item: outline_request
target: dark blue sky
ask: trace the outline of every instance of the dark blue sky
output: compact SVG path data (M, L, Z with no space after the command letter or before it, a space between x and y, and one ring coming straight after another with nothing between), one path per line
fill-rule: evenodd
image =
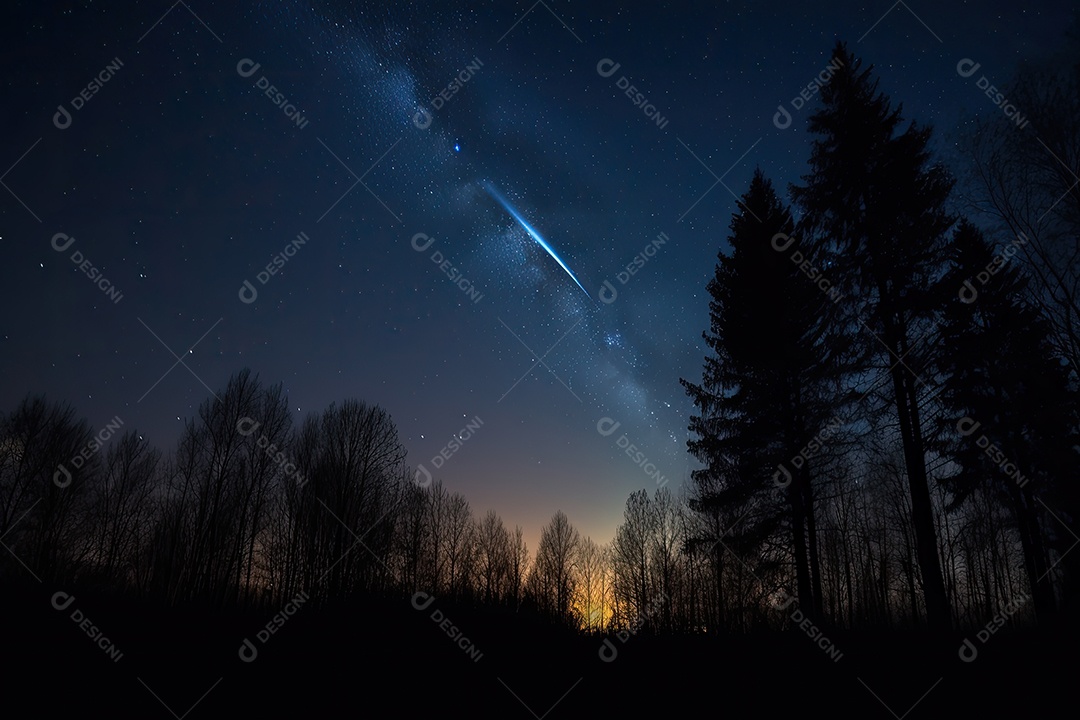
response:
M410 457L467 497L478 514L490 507L525 529L533 549L541 526L561 507L584 535L609 540L630 491L657 486L645 469L654 469L678 492L696 466L684 448L691 406L677 381L700 378L709 280L733 210L757 165L783 190L803 173L810 146L804 125L815 101L796 111L791 103L824 69L839 39L877 69L882 88L910 117L937 127L937 147L946 152L966 113L1002 112L955 66L966 57L981 63L979 73L1004 84L1019 62L1061 47L1070 3L838 3L822 9L807 3L546 3L388 4L352 2L179 3L17 3L2 9L7 73L3 75L0 237L5 308L0 327L4 411L30 391L69 401L98 428L116 416L171 449L184 419L243 366L285 386L297 419L350 396L381 405L392 414ZM471 422L476 431L437 471L430 460ZM558 254L586 292L523 227L496 194ZM622 436L641 450L646 468L619 449ZM793 113L789 129L772 122L781 102ZM643 252L645 262L621 282L618 275ZM251 304L239 299L246 280L259 293ZM620 425L607 437L596 430L602 417ZM283 252L279 272L258 277ZM644 103L623 93L633 83Z

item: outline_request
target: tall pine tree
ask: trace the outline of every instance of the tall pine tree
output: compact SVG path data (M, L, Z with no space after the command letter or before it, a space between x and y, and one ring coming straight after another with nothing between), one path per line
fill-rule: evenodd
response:
M1051 329L1038 308L1025 301L1027 283L1018 266L1023 238L994 248L975 227L963 221L957 229L950 259L952 265L943 282L942 345L938 367L944 379L941 400L946 410L942 422L943 437L952 438L952 453L961 469L946 479L954 507L964 504L978 487L989 488L1011 513L1020 540L1025 570L1036 616L1042 620L1054 610L1055 596L1046 539L1047 531L1059 530L1052 518L1047 522L1044 497L1054 502L1063 494L1053 492L1057 487L1069 491L1077 481L1076 401L1069 384L1068 371L1054 351ZM1065 545L1057 551L1064 554L1075 539L1065 533Z
M838 396L828 383L833 364L823 334L830 298L799 270L799 259L811 251L795 243L793 218L761 171L756 172L730 225L730 254L719 253L714 278L707 284L710 297L710 330L702 335L713 353L705 359L701 384L680 380L701 414L692 417L689 430L697 437L687 443L692 454L707 466L694 474L704 506L725 506L754 530L742 534L762 542L783 523L789 527L797 592L804 613L820 613L821 583L817 560L813 484L814 452L800 453L833 417ZM781 513L769 499L779 485L785 492L787 510Z
M860 317L871 334L864 339L882 353L891 380L894 406L901 436L928 625L938 630L951 626L951 613L942 574L926 466L925 441L920 412L919 379L911 369L910 352L930 326L934 306L928 289L940 275L947 234L954 221L944 208L954 181L942 167L930 164L927 146L931 130L913 123L901 131L901 107L892 108L889 98L877 91L878 82L840 42L832 54L841 67L821 90L822 107L809 118L809 130L816 135L804 184L790 189L803 214L802 224L833 251L835 272L845 293L861 304Z

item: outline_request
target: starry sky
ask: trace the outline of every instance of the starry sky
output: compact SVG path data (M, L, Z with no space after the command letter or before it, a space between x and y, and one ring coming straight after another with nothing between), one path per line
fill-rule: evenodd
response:
M560 508L585 537L611 539L629 493L662 482L678 494L697 465L685 450L690 404L678 378L700 379L709 304L705 291L739 196L759 166L781 191L804 172L810 147L804 124L815 103L792 103L824 69L838 39L875 67L883 89L910 117L937 127L936 149L947 156L968 115L1001 112L956 66L965 57L981 64L980 73L1004 84L1023 58L1038 58L1062 45L1070 3L860 2L573 3L562 0L455 3L298 2L216 3L205 0L108 2L7 2L1 11L7 71L3 74L0 241L5 312L0 317L0 408L9 412L28 391L71 402L97 429L117 417L164 449L173 447L185 419L244 366L269 383L283 382L296 420L353 396L390 412L413 465L422 464L451 490L464 492L477 516L493 507L535 547L541 526ZM465 438L445 462L431 461L456 437ZM786 129L773 122L781 103L793 117ZM633 459L619 446L628 442L642 453Z

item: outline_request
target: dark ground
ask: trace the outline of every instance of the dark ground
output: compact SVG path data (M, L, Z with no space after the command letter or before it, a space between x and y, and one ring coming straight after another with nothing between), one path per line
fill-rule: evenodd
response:
M827 633L843 655L835 662L798 629L735 637L630 637L624 642L612 638L618 654L610 663L599 659L602 638L577 636L513 614L497 615L436 603L420 612L408 601L358 601L347 608L303 607L263 644L255 636L280 608L263 611L199 613L160 609L71 589L76 601L63 612L52 607L53 588L8 588L4 589L2 718L66 718L92 715L112 718L337 717L430 717L571 718L617 715L679 717L795 713L837 718L1057 717L1074 715L1076 691L1075 630L1066 627L1022 633L1000 631L979 648L977 660L965 664L957 656L963 632L944 640L908 633ZM77 607L124 653L115 663L70 617ZM430 617L439 608L484 654L474 662ZM238 651L245 636L259 648L254 662L242 662Z

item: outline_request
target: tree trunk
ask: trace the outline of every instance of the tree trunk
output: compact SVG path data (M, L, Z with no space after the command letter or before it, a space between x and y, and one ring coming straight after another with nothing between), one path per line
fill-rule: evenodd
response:
M925 454L917 400L917 390L912 372L899 361L890 368L893 383L912 507L912 521L915 533L917 557L921 573L928 628L938 631L947 631L951 626L950 611L939 560L932 506L925 463ZM907 350L906 330L894 319L885 328L885 342L895 355L887 359L891 364L895 358L904 358Z

